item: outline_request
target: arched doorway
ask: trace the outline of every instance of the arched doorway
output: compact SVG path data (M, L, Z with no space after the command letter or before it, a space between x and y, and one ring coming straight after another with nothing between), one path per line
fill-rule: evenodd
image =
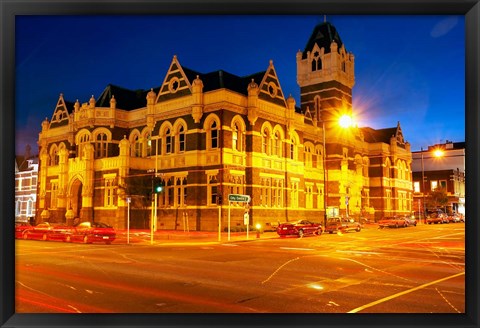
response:
M71 197L70 201L71 203L70 205L73 212L75 218L81 217L80 216L80 215L82 207L82 192L83 186L82 182L78 179L77 179L72 183L71 188Z

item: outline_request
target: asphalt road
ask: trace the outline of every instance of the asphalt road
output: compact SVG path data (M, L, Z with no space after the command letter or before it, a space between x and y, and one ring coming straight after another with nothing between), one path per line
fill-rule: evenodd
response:
M199 243L173 245L77 244L48 241L16 240L16 313L278 313L465 313L465 274L464 223L442 225L422 225L406 228L378 229L374 226L355 232L298 238L251 239L247 242Z

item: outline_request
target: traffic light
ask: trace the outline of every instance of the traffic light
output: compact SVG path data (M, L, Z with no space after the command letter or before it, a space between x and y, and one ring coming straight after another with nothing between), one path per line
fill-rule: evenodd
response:
M222 205L222 195L217 195L217 205Z
M164 184L162 180L160 178L156 177L154 177L153 180L153 193L160 193L162 192L164 188Z

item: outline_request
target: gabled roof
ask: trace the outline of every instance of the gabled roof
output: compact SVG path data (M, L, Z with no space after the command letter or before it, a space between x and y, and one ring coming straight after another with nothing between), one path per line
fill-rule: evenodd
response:
M59 99L58 101L50 122L50 127L55 127L68 125L70 119L69 116L72 113L73 109L73 103L64 100L63 95L64 94L60 94Z
M37 155L26 157L23 155L17 155L16 157L15 155L16 169L18 168L18 171L29 171L28 160L31 160L34 164L38 164L38 155Z

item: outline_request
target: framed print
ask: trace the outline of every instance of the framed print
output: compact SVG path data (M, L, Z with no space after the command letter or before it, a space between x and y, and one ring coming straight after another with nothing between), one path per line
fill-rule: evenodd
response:
M137 1L57 2L0 0L2 53L0 199L3 216L0 227L2 250L0 321L2 327L233 326L303 326L354 327L359 326L478 327L478 186L479 30L479 0L457 1L264 1Z

